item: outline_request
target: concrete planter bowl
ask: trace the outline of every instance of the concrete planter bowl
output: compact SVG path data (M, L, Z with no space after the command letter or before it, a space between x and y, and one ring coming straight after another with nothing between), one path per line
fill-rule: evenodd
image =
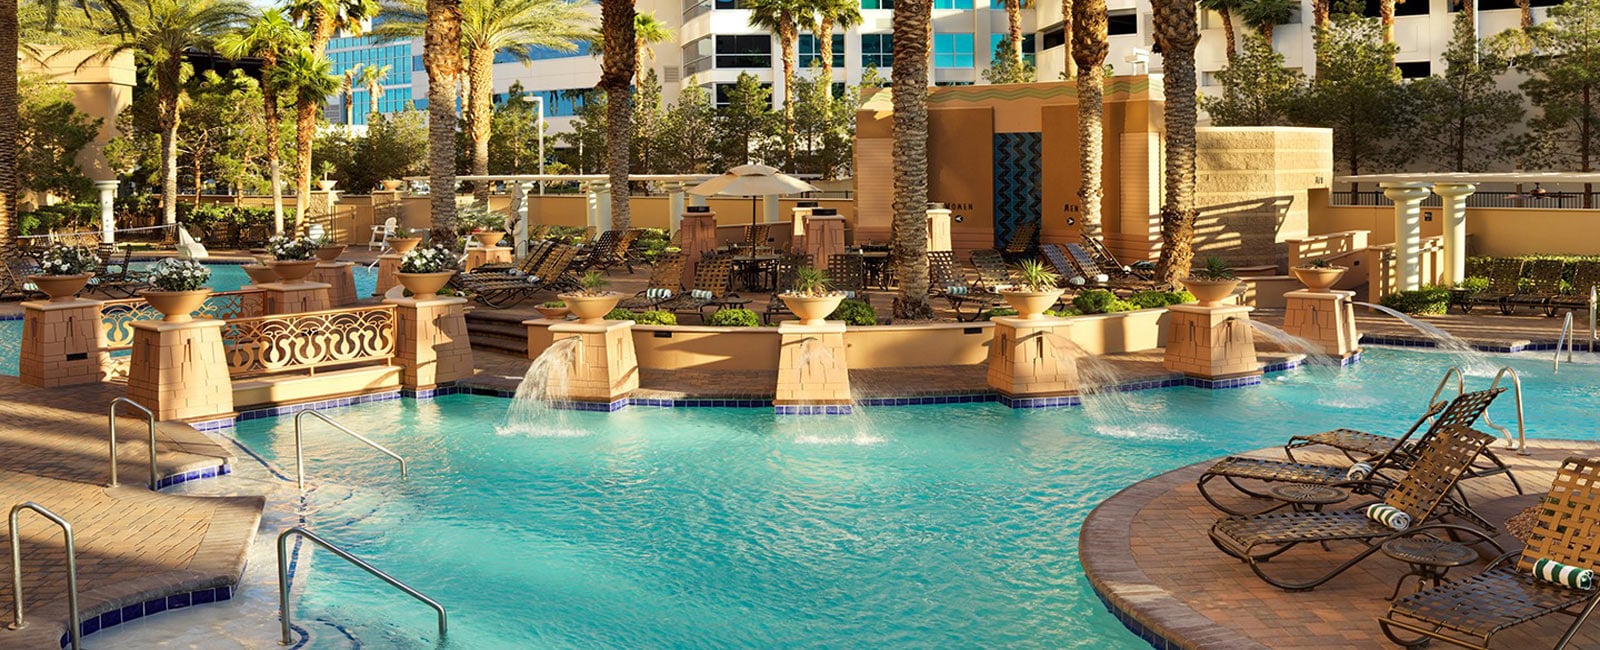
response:
M390 248L397 254L403 254L416 248L421 241L420 237L408 237L406 238L388 238L387 242Z
M272 267L264 264L250 264L241 266L249 277L252 284L258 285L278 282L280 278Z
M208 288L189 291L166 291L146 290L140 293L142 298L156 310L162 313L166 322L187 322L193 320L192 314L203 306L205 301L213 291Z
M320 262L336 262L340 256L345 252L347 246L343 245L320 246L316 252L316 256Z
M1236 279L1220 280L1207 280L1192 277L1182 280L1182 283L1188 291L1196 297L1201 306L1219 306L1225 300L1232 295L1240 282Z
M1053 289L1042 291L1035 291L1015 289L1003 289L998 292L1011 308L1018 312L1018 317L1027 320L1036 320L1044 317L1044 313L1059 300L1065 290L1059 289Z
M1326 293L1343 277L1348 268L1343 267L1293 267L1290 272L1311 292Z
M317 260L299 260L293 261L277 260L268 264L282 282L287 283L294 283L301 282L314 271Z
M477 240L482 247L487 248L495 247L507 234L499 231L489 231L487 232L478 232L472 233L472 237Z
M400 272L396 273L397 280L404 288L412 293L412 297L419 300L433 298L448 282L455 272L451 270L431 273L410 273Z
M842 293L838 293L823 295L804 295L788 293L780 294L781 299L790 310L800 321L802 325L814 326L823 324L828 316L834 312L846 296Z
M623 297L621 293L611 292L598 295L588 295L576 293L565 293L558 296L578 319L580 323L589 324L597 324L604 321L606 314L613 310Z
M89 273L70 275L30 275L26 278L50 298L50 302L67 302L73 300L95 274Z
M571 311L568 307L564 306L556 307L541 306L534 307L542 317L549 320L564 320Z

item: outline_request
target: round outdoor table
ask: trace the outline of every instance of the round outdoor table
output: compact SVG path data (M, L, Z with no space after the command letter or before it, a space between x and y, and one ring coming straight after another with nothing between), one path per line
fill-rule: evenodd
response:
M1349 495L1345 490L1321 485L1288 483L1271 487L1267 492L1274 499L1290 504L1295 511L1320 511L1324 506L1340 503L1348 499Z
M861 254L867 283L880 289L887 289L889 284L889 272L888 264L890 256L889 252L885 251L863 250Z
M1411 537L1391 540L1383 544L1381 549L1387 556L1406 563L1410 566L1410 571L1400 577L1389 599L1396 599L1406 579L1410 577L1417 577L1416 592L1422 592L1424 581L1429 581L1434 588L1440 585L1449 569L1472 564L1479 559L1478 554L1467 546L1454 542L1424 537Z
M774 288L763 282L763 269L778 259L776 254L755 254L743 253L729 256L733 266L733 277L737 279L739 288L743 290L754 291L770 291Z

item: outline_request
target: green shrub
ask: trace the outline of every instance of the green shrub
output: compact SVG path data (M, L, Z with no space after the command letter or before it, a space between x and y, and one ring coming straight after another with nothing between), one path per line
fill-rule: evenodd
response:
M983 312L980 317L980 320L990 320L996 317L1012 317L1020 314L1015 310L1010 308L992 308Z
M1437 286L1429 286L1421 289L1396 292L1385 297L1380 301L1383 306L1408 314L1445 314L1449 304L1450 292L1448 288Z
M1064 309L1052 310L1046 310L1046 315L1065 318L1083 315L1078 310L1071 308L1062 308Z
M1484 277L1467 277L1462 282L1457 285L1457 288L1467 290L1475 294L1484 292L1489 288L1490 282L1488 278Z
M1140 306L1130 301L1119 299L1109 291L1101 289L1095 289L1081 293L1072 300L1073 308L1082 314L1116 313L1139 310Z
M729 327L759 327L759 317L753 310L733 308L735 309L720 309L710 315L707 319L707 324L712 326Z
M608 312L604 318L607 320L637 320L639 315L635 311L619 307Z
M672 312L661 310L649 310L636 313L632 320L641 325L677 325L676 315Z
M828 316L828 320L843 320L847 325L860 326L868 326L878 324L875 309L867 302L852 299L848 299L841 302L838 308Z
M1139 292L1131 296L1128 301L1140 309L1160 308L1174 304L1188 303L1196 300L1194 296L1185 290L1175 291L1152 291Z

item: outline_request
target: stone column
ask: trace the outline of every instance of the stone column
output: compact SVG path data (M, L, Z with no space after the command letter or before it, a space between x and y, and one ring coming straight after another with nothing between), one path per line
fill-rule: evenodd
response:
M762 221L765 223L777 223L779 220L779 214L780 204L779 197L775 195L762 196L761 205L763 212L763 217Z
M1395 216L1395 250L1397 258L1398 290L1420 289L1422 282L1422 276L1418 259L1421 246L1420 209L1422 201L1430 193L1425 183L1381 183L1385 195L1394 202Z
M817 201L800 201L792 211L791 220L791 233L790 248L791 252L802 253L806 251L805 237L806 221L818 205Z
M778 373L774 404L777 413L791 415L850 414L852 402L844 339L845 323L832 320L821 325L804 325L796 321L783 321L779 326L781 341Z
M951 225L952 211L939 204L935 204L942 207L931 207L927 209L928 237L928 251L953 251L951 240Z
M597 233L601 233L612 229L611 198L611 188L610 183L602 181L591 182L594 209L592 225L596 227Z
M225 356L221 331L224 321L208 319L174 323L163 321L139 321L132 323L134 337L128 384L129 398L151 409L159 420L208 419L232 414L234 406L232 384Z
M548 328L553 341L557 343L570 338L578 338L579 346L573 357L573 367L568 370L566 399L579 402L605 403L608 410L616 410L625 405L625 400L639 385L638 365L632 333L633 320L585 324L572 321L553 324Z
M1163 365L1169 371L1180 372L1189 377L1207 380L1223 380L1260 375L1262 371L1253 343L1253 329L1248 323L1251 307L1235 305L1205 306L1193 304L1179 304L1168 306L1169 330Z
M106 374L104 370L109 364L109 354L100 347L100 302L93 300L74 299L66 301L27 301L20 303L24 309L24 323L21 343L19 372L22 382L28 385L47 388L101 382Z
M1024 319L1012 317L993 318L994 330L989 350L987 384L1002 395L1004 403L1013 408L1031 408L1074 405L1078 402L1079 386L1076 364L1075 345L1066 345L1070 340L1071 321L1059 318Z
M344 307L356 303L358 298L353 277L353 268L355 264L351 262L319 262L308 278L311 282L328 285L327 295L330 308Z
M428 390L440 385L471 377L474 372L474 361L464 316L467 300L459 297L437 297L423 300L408 297L387 299L383 302L397 306L397 321L396 361L402 366L402 384L410 390Z
M1285 293L1286 301L1284 331L1291 335L1305 339L1318 345L1323 353L1343 361L1349 360L1359 353L1360 334L1356 327L1352 302L1355 291L1323 291L1298 290Z
M265 291L265 314L270 315L278 315L322 311L331 309L330 294L330 285L322 282L303 281L294 283L275 282L258 285L258 288Z
M103 243L115 243L115 224L114 203L119 182L115 180L107 180L105 181L95 181L94 185L99 194L99 202L101 221L101 238Z
M685 207L685 189L686 183L673 181L665 183L668 194L668 205L669 209L668 222L668 233L677 231L680 227L680 220Z
M373 296L383 296L390 289L398 285L397 272L404 255L396 254L379 255L378 266L379 272L374 291Z
M489 264L508 264L512 262L512 248L497 245L494 247L481 247L465 250L465 259L462 266L465 272L470 272L479 267Z
M815 208L806 220L806 251L811 255L814 267L827 270L831 255L845 253L845 219L833 209L823 208Z
M715 249L717 245L715 213L709 211L709 208L701 206L690 206L681 218L681 227L680 246L685 262L683 269L683 286L692 288L695 268L700 259Z
M512 234L514 239L515 253L518 258L525 257L528 251L529 245L528 239L530 211L529 207L530 197L527 192L527 183L517 181L511 183L513 215L517 221L515 230Z
M345 237L341 235L339 226L336 222L335 210L338 203L339 190L313 190L311 202L319 204L326 224L325 236L339 243L345 243Z
M1432 191L1443 199L1443 244L1444 260L1442 277L1444 282L1453 285L1461 282L1465 279L1467 198L1476 191L1473 183L1435 183Z

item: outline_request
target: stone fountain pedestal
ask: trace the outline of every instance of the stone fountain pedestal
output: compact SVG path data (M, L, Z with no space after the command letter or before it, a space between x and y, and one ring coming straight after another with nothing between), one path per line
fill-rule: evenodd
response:
M1297 290L1284 294L1286 299L1284 331L1290 334L1307 340L1320 346L1322 352L1343 362L1347 362L1359 354L1360 334L1356 327L1353 305L1351 301L1356 292L1350 291L1323 291Z
M1255 350L1252 327L1248 323L1252 307L1236 305L1205 306L1193 304L1169 305L1169 334L1163 365L1168 370L1182 373L1186 376L1206 380L1227 380L1262 375L1262 369Z
M138 321L131 324L134 334L127 397L153 410L157 420L212 418L231 415L234 409L232 383L222 338L223 320L198 319L184 322Z
M780 356L774 406L778 415L850 414L852 400L844 339L846 327L843 321L829 321L819 325L804 325L793 320L780 323Z
M378 274L373 296L384 296L388 290L398 285L398 270L404 255L392 254L379 255Z
M992 318L994 332L989 348L987 382L989 387L1000 393L1003 403L1014 408L1032 408L1072 405L1078 403L1079 381L1075 356L1051 338L1058 336L1070 340L1071 320L1051 317L1025 319L1013 317Z
M328 293L330 308L337 308L349 306L354 304L358 301L353 274L354 262L319 262L308 277L310 281L329 285Z
M101 382L111 357L101 346L100 301L79 298L67 301L26 301L21 303L24 310L24 323L20 354L19 371L22 382L32 386L48 388Z
M402 367L402 384L409 390L422 391L470 377L474 374L474 361L464 316L467 300L459 297L438 296L420 300L413 297L391 298L383 303L396 305L397 323L396 360Z
M561 399L579 402L604 403L610 411L626 405L626 399L639 385L639 369L632 333L635 322L630 320L619 321L609 320L598 323L561 322L551 325L548 329L554 341L576 337L580 342L567 376L566 393Z
M331 310L330 297L330 285L322 282L302 281L291 283L278 282L261 284L256 287L265 291L265 309L267 315L279 315Z

